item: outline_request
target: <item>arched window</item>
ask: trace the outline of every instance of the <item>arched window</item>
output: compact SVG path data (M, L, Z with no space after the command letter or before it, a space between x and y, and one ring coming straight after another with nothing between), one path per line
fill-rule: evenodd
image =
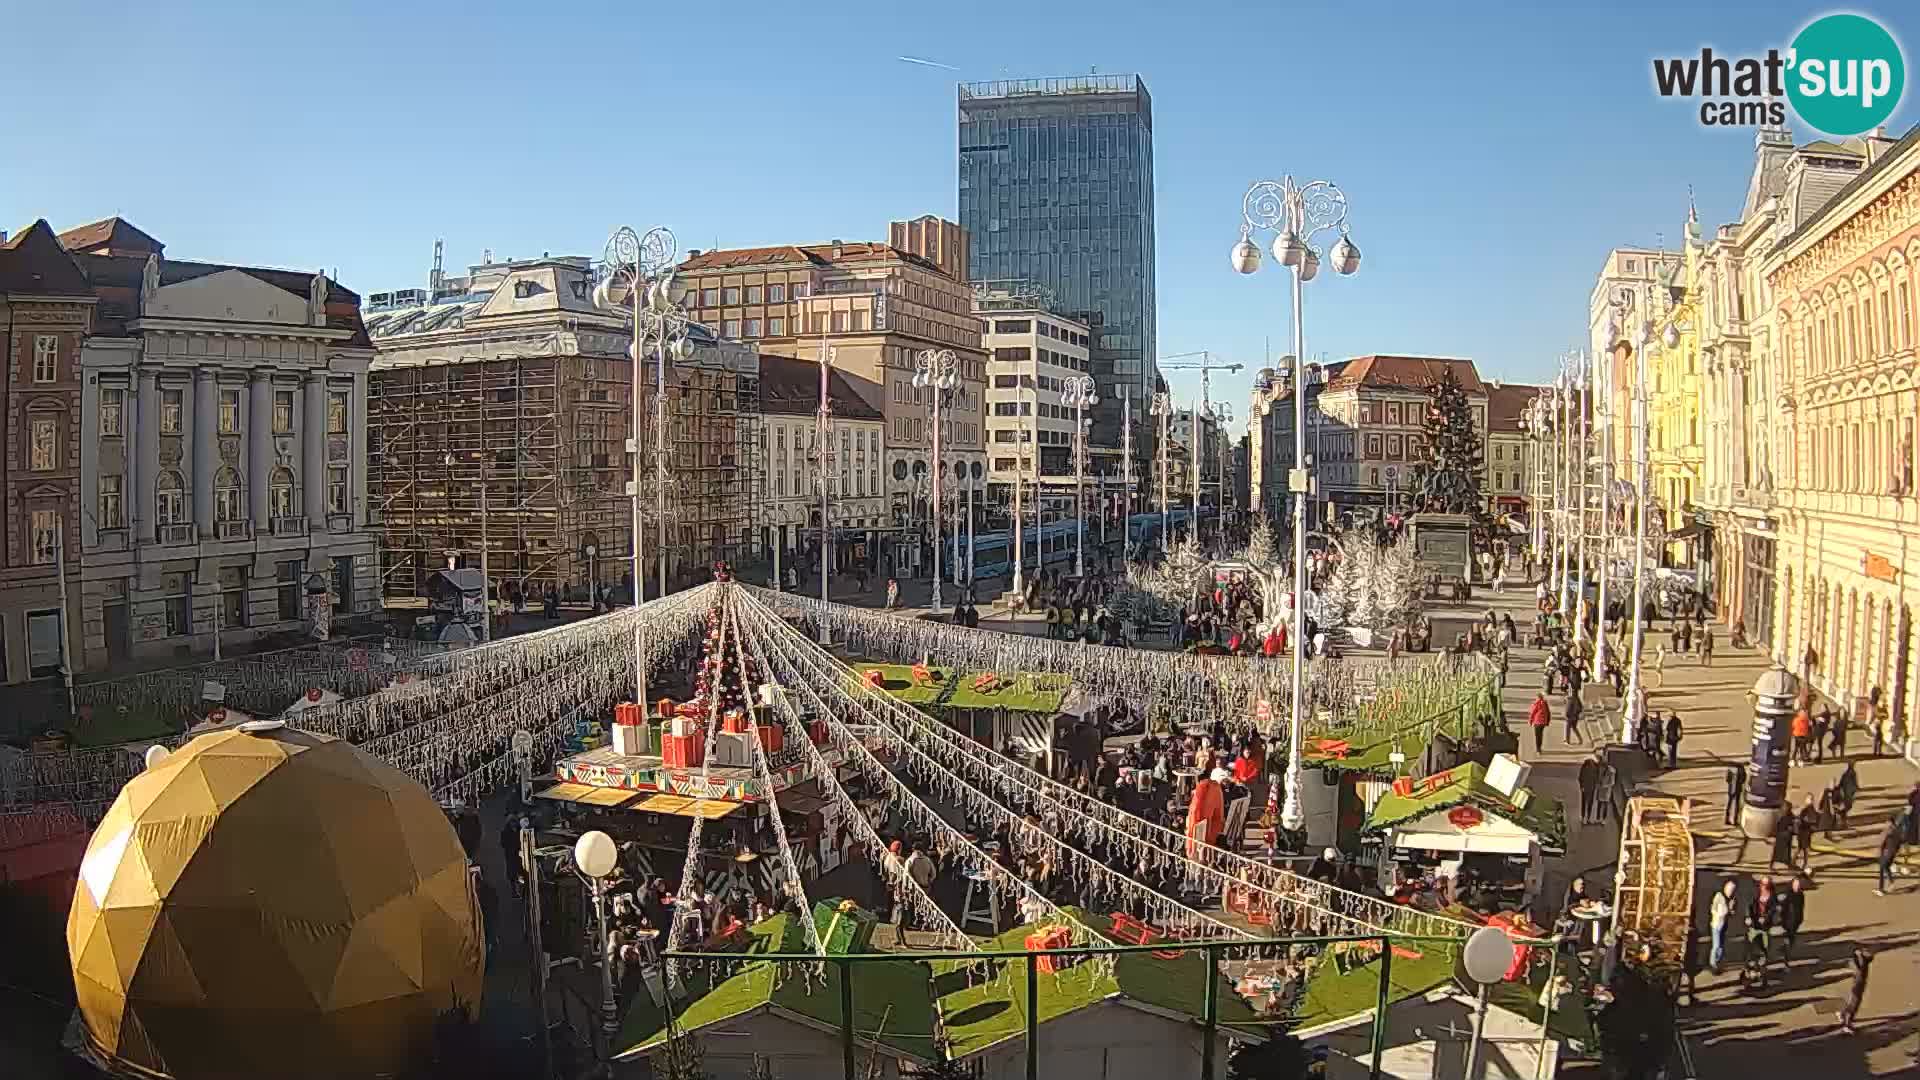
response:
M185 524L187 520L186 491L181 473L170 470L160 474L156 488L156 514L158 523L163 526Z
M290 469L283 467L277 467L270 476L270 513L273 518L291 518L295 516L295 499L294 476Z
M241 520L245 517L244 499L237 471L231 467L222 467L215 476L215 521L220 522L229 522Z

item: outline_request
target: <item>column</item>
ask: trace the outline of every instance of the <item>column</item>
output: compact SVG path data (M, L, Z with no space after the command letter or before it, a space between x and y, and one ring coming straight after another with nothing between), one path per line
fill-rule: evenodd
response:
M214 538L214 479L218 458L216 386L211 369L201 368L194 371L192 419L190 427L193 477L192 484L193 513L200 540L204 541Z
M302 479L306 515L309 519L311 531L318 532L326 528L326 462L325 458L326 398L326 374L322 369L307 372L302 391L303 411L301 438L303 449L300 475Z
M369 438L369 374L365 370L354 373L350 404L349 431L350 446L349 509L353 526L358 529L371 519L371 507L368 495L367 457Z
M159 463L160 396L157 368L142 367L138 371L134 408L136 419L132 442L139 450L131 459L133 477L129 482L129 511L134 527L133 543L157 541L157 480L161 467Z
M255 536L269 535L271 527L270 516L271 512L269 480L274 464L272 449L273 398L270 368L256 368L250 373L249 404L247 419L247 466L249 511Z

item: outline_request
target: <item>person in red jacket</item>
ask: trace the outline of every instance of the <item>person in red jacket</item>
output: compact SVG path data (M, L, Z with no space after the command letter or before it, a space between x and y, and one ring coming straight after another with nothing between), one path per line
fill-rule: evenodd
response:
M1530 707L1529 722L1534 734L1536 755L1543 753L1544 734L1552 719L1550 707L1544 691L1540 691Z
M1222 782L1230 777L1226 769L1214 769L1196 784L1190 802L1187 820L1187 856L1192 859L1199 859L1201 847L1216 845L1225 823Z
M1265 638L1262 647L1263 654L1269 658L1277 657L1281 651L1282 643L1281 631L1276 623L1275 628L1271 630Z

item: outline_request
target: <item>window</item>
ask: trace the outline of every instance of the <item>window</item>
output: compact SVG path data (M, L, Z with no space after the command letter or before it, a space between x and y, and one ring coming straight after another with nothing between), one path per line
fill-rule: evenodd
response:
M48 565L55 562L59 530L59 511L36 509L30 513L30 545L31 563L38 565Z
M847 328L847 312L843 311L834 311L831 315L831 324L833 332L845 332Z
M1390 402L1386 404L1386 422L1390 424L1399 424L1401 421L1401 413L1399 403Z
M1623 270L1626 273L1632 273L1636 271L1637 265L1637 260L1630 258L1625 258Z
M327 489L327 512L331 515L344 515L349 513L348 502L348 469L344 467L330 467L327 471L328 476Z
M724 337L735 339L739 338L741 334L741 321L737 319L723 320L722 329L722 333Z
M1371 434L1366 437L1365 450L1365 455L1369 458L1377 459L1382 457L1382 437L1377 434Z
M792 296L797 299L808 296L810 291L810 286L806 281L792 283Z
M993 332L997 334L1027 334L1032 332L1032 320L996 320L993 325Z
M1375 487L1380 486L1380 471L1377 467L1369 469L1369 485Z
M215 519L219 522L232 522L240 520L245 516L244 499L237 471L230 467L223 467L215 476Z
M757 285L752 286L747 286L745 290L745 302L748 304L758 304L762 303L762 287Z
M278 467L271 473L269 486L270 494L270 515L274 518L291 518L295 516L295 503L294 480L292 472L284 467Z
M1504 460L1504 445L1496 444L1493 449L1493 456L1495 461L1500 461Z
M247 595L246 566L221 567L216 571L219 593L220 609L223 627L245 627L247 623Z
M99 434L104 437L118 437L123 435L123 415L125 390L121 388L102 388L99 412Z
M162 434L177 435L182 433L183 390L176 388L161 390L160 426Z
M867 313L862 310L855 310L850 313L851 325L851 330L855 332L860 332L866 330L866 321Z
M302 619L302 607L301 603L303 562L299 560L277 562L275 579L277 584L278 617L283 623Z
M53 416L33 416L30 420L30 444L29 469L36 471L49 471L58 468L59 451L58 420Z
M766 299L768 303L785 303L786 295L785 285L780 283L766 285Z
M333 391L328 393L327 424L327 432L331 434L344 434L348 432L349 394L344 391Z
M58 376L58 337L54 335L37 335L34 344L33 383L50 383L56 381Z
M703 288L700 292L700 307L718 307L719 299L719 290L715 288Z
M1898 323L1897 344L1900 348L1910 347L1912 340L1911 307L1909 287L1907 281L1901 281L1896 286L1895 295L1897 307L1897 319Z
M238 434L240 429L240 391L236 389L220 389L218 400L218 429L220 434Z
M160 475L156 488L156 515L158 524L165 526L186 524L186 494L181 474L176 471L167 471Z
M786 321L784 317L773 317L768 320L768 325L767 332L769 336L777 337L786 335Z
M722 290L722 303L727 306L738 305L741 301L741 289L738 287L727 287Z
M745 336L748 338L757 338L762 336L762 320L757 318L750 318L745 321Z
M116 474L99 476L98 481L98 527L103 530L118 529L124 528L122 476Z
M163 575L162 584L167 636L184 636L191 633L191 579L188 573L176 572Z

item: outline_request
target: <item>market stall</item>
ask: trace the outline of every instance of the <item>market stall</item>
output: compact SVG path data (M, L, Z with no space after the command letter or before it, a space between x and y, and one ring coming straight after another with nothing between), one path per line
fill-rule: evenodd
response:
M1073 685L1070 676L1032 672L963 672L950 667L856 662L853 666L873 686L937 718L997 752L1024 757L1044 756L1054 748L1055 719L1062 711Z
M1544 855L1563 852L1566 838L1565 814L1557 801L1522 786L1525 771L1510 768L1502 755L1492 770L1471 762L1421 779L1404 778L1379 795L1368 813L1364 835L1379 844L1377 866L1381 890L1401 902L1440 906L1458 902L1485 912L1528 907L1541 886Z

